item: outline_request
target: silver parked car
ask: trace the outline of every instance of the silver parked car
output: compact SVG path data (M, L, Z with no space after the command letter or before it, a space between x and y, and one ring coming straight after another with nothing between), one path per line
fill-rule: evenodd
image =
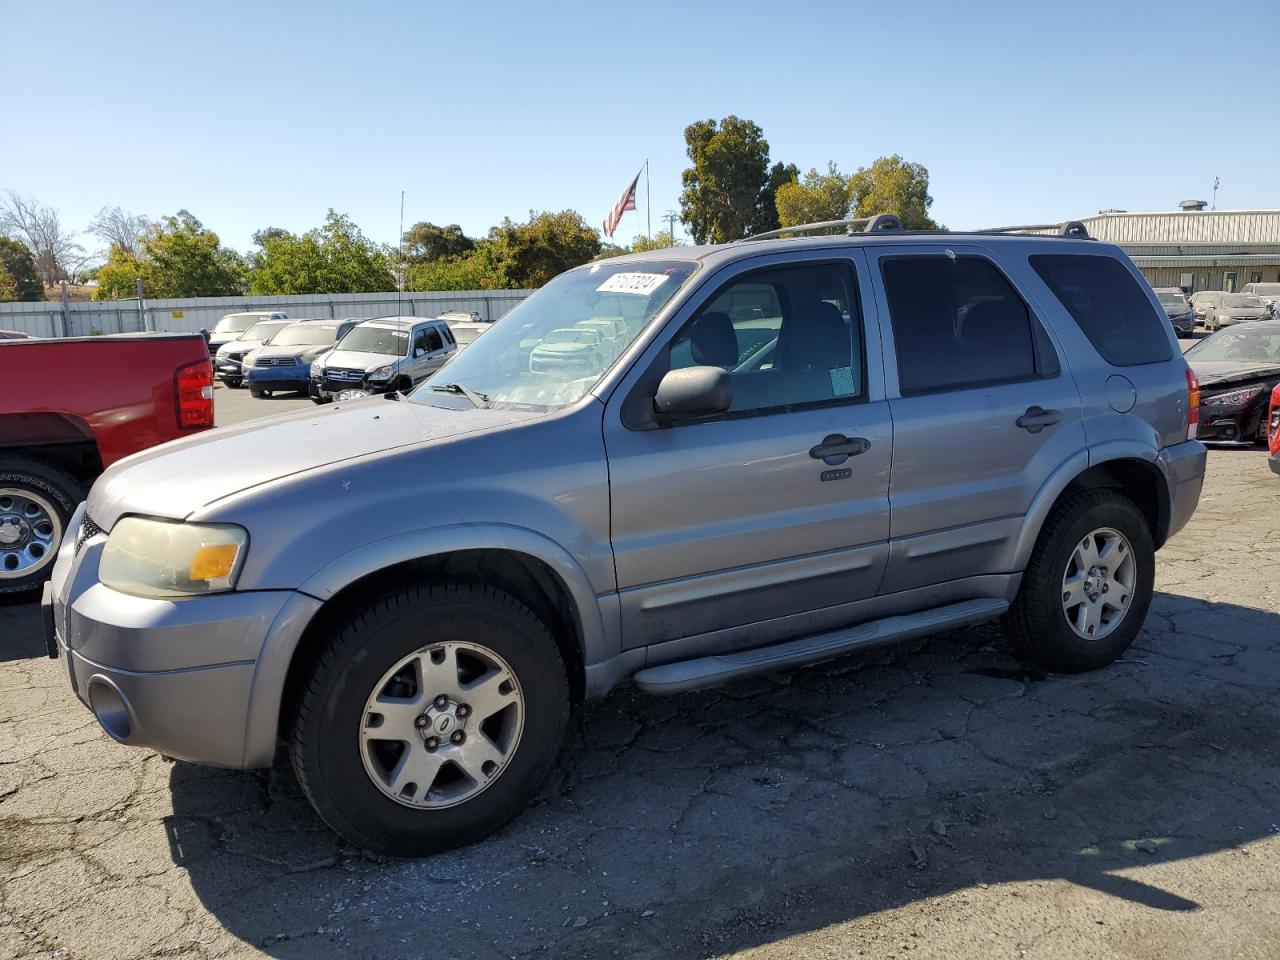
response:
M315 403L327 403L339 398L352 399L395 391L408 391L447 362L458 347L445 320L407 317L388 317L362 321L346 333L336 348L315 361L310 368L310 396Z
M304 791L325 821L357 845L392 855L419 855L483 838L522 810L557 757L572 705L628 682L651 694L673 694L1001 617L1015 654L1056 672L1109 665L1139 634L1152 596L1156 552L1193 515L1202 487L1206 449L1195 439L1199 395L1157 299L1124 252L1065 224L1062 236L902 232L895 218L879 216L861 233L665 249L588 264L550 281L414 391L228 427L139 454L106 471L72 519L44 599L51 656L63 657L69 685L113 738L185 760L242 768L270 766L282 740ZM618 318L621 332L570 362L530 365L542 342L595 317ZM408 321L361 324L347 337L407 336ZM409 357L397 344L377 356Z
M233 339L227 341L217 348L213 357L215 374L228 388L238 388L243 384L245 377L244 362L247 355L268 343L275 334L296 321L286 319L261 320Z
M1210 304L1215 297L1222 295L1226 291L1213 291L1203 290L1193 292L1189 299L1193 310L1195 321L1202 324Z
M1263 319L1267 317L1267 309L1261 298L1255 295L1240 293L1222 293L1211 298L1206 306L1204 324L1208 330L1213 331L1239 323Z

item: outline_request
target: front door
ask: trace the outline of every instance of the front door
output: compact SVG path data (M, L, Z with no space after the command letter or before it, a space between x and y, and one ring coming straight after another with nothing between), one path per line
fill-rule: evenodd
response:
M879 278L892 337L885 350L890 390L895 436L891 498L893 538L883 594L986 575L1009 574L1012 549L1032 501L1054 469L1086 447L1078 388L1060 363L1051 338L1009 276L985 250L960 245L885 249L872 255Z
M865 317L860 291L865 288L865 260L856 255L816 262L792 255L765 257L757 265L709 282L713 290L669 325L676 332L615 392L604 420L611 489L611 531L621 603L623 643L627 648L679 640L682 656L750 646L810 631L818 624L810 613L875 595L886 562L889 531L888 487L893 431L882 384L879 338L873 315ZM621 411L638 396L651 409L652 386L666 369L713 364L729 372L734 402L726 415L663 426L628 426Z

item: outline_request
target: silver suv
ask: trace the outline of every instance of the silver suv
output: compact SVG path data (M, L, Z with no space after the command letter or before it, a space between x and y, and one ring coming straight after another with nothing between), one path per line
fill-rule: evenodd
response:
M880 216L861 233L667 249L584 265L546 284L417 389L214 431L133 456L105 472L72 520L44 601L51 656L63 656L70 685L113 738L185 760L242 768L270 766L282 741L303 788L322 818L357 845L392 855L419 855L483 838L523 809L558 755L571 705L628 681L647 693L672 694L1001 617L1015 653L1053 671L1084 671L1112 663L1140 632L1152 595L1155 552L1189 520L1201 492L1206 451L1194 439L1199 394L1157 299L1124 253L1067 224L1061 236L1003 232L911 233ZM589 362L532 368L541 341L604 318L615 331Z

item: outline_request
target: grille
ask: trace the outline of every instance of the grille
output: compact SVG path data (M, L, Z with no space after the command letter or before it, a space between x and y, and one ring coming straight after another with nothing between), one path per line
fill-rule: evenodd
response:
M361 370L334 368L330 368L325 370L325 378L330 380L349 383L356 382L362 382L365 376L365 372Z
M86 514L83 519L82 524L77 534L75 546L75 552L78 553L86 541L96 535L105 532Z
M292 356L272 356L268 357L259 357L255 359L254 366L259 368L266 367L290 367L297 366L297 358Z

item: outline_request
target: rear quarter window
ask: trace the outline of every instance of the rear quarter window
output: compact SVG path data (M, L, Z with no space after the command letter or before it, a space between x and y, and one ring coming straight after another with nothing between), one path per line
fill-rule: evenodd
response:
M1157 313L1139 283L1120 261L1110 257L1089 255L1042 255L1030 256L1029 263L1067 311L1101 356L1113 366L1127 366L1167 361L1172 355L1166 329L1167 321L1163 312Z

